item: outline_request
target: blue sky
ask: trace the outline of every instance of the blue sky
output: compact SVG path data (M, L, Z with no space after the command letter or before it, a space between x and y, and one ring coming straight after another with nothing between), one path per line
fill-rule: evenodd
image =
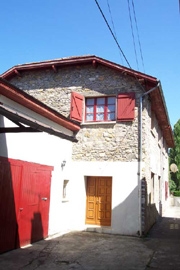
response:
M128 66L126 62L123 58L111 34L100 13L94 0L29 0L7 0L1 2L0 17L1 27L0 60L0 74L15 65L20 64L64 57L86 55L92 54L123 65ZM135 55L128 9L128 0L98 0L99 3L108 21L109 25L113 28L111 17L112 16L118 42L132 68L153 76L161 80L162 85L170 120L172 127L180 119L180 110L179 106L180 98L180 16L178 2L178 0L134 0L135 9L143 58L143 63L142 63L138 39L132 6L132 0L129 0L138 62L138 67ZM110 7L111 13L109 12L108 3Z

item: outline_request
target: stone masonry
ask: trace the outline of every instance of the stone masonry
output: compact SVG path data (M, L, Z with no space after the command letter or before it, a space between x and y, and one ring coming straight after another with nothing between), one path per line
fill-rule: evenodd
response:
M106 67L98 66L98 68L93 68L90 64L82 67L78 66L59 69L57 73L56 73L51 70L28 72L24 72L21 77L16 77L11 80L11 82L18 87L67 117L70 117L70 106L71 92L73 91L82 94L84 97L110 95L116 96L122 92L135 92L137 97L141 90L140 87L135 80L128 76L122 75L115 71ZM81 129L77 135L78 142L73 145L73 160L96 161L102 161L106 160L113 161L137 161L138 157L138 104L136 104L135 113L136 116L134 121L130 122L116 122L100 124L81 123Z

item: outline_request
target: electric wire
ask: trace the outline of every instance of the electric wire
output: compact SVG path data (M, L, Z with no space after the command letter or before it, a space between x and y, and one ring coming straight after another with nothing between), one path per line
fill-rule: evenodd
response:
M111 18L111 22L113 27L114 34L117 40L117 36L114 23L111 10L110 5L108 0L107 0L107 4L109 12ZM123 60L121 52L119 52L120 54L121 60L123 65Z
M134 70L132 68L124 53L119 44L110 26L109 25L109 24L99 4L97 0L95 0L97 6L103 18L111 33L111 34L113 37L118 47L122 54L122 55L124 58L129 67L133 72L135 78L137 82L143 91L145 91L144 87L143 86L139 81L136 75Z
M111 17L111 21L113 28L115 37L117 38L116 32L113 20L111 11L109 3L109 1L107 0L107 3L109 11Z
M138 26L137 22L135 9L134 0L132 0L132 5L133 9L134 17L136 28L138 40L140 52L142 64L144 73L145 73L144 61L143 57L141 44L139 34Z
M125 55L118 42L109 24L100 6L99 5L98 1L96 0L95 1L97 6L99 10L100 11L102 16L106 23L106 24L108 27L116 43L124 58L130 69L132 69L129 62L128 61Z
M138 72L139 70L139 65L137 55L136 46L134 34L132 20L131 13L130 4L129 0L127 0L128 4L129 17L130 21L131 29L132 36L134 49L135 56Z

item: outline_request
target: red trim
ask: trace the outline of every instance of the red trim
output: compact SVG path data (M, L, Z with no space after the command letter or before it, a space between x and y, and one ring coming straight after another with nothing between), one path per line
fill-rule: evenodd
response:
M165 181L165 200L167 200L168 196L168 183L169 182Z
M108 120L107 117L108 119L107 110L108 112L107 107L107 97L105 100L104 113L104 117L105 121L109 121ZM114 106L115 106L115 105L114 104Z
M71 95L71 103L70 118L76 121L81 122L82 122L82 120L83 114L82 116L83 110L83 103L84 99L83 95L78 94L80 93L72 92Z
M139 79L145 79L145 80L150 82L151 83L157 83L157 79L156 78L137 71L131 69L120 65L115 63L93 55L90 56L85 56L75 57L63 58L54 60L37 62L33 63L18 65L11 68L2 74L1 77L5 79L8 79L12 77L16 76L15 70L18 71L23 71L32 70L43 69L47 68L52 69L52 65L56 65L56 69L57 69L64 66L84 64L92 64L94 67L94 63L96 63L96 65L101 64L121 72L126 73L126 75L129 75L135 77Z
M133 121L135 117L135 93L133 92L131 93L121 93L118 95L117 108L117 120L122 121Z

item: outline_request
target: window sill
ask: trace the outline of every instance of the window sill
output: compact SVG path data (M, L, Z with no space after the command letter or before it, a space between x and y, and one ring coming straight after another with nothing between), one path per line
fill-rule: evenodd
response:
M62 199L62 203L69 202L69 199Z
M101 121L103 122L85 122L81 123L81 126L88 125L105 125L103 124L107 125L112 124L112 125L116 124L116 121L109 121L105 122Z

